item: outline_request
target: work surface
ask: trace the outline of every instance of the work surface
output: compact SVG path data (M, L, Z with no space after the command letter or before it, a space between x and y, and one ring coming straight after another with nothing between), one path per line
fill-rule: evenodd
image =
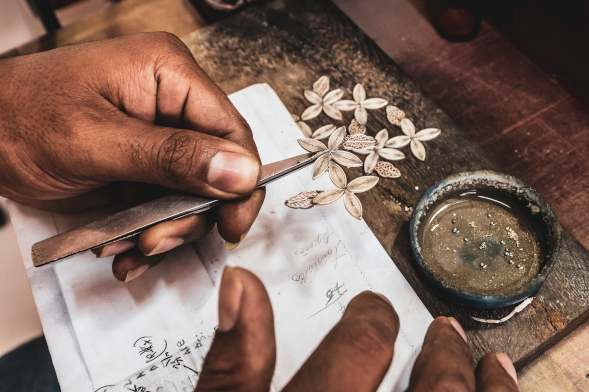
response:
M368 38L336 7L325 1L278 1L257 5L221 23L187 36L184 40L201 66L228 94L254 83L262 82L269 83L292 113L301 114L308 105L301 92L308 88L322 75L330 76L332 88L344 88L348 100L355 83L363 83L369 97L383 97L406 112L417 128L438 127L442 129L441 137L427 143L427 159L422 163L411 156L396 163L403 176L395 180L382 180L375 191L358 195L365 208L364 219L433 315L454 316L464 325L476 360L488 351L506 352L520 368L588 318L587 267L589 263L589 253L568 234L564 234L563 247L555 268L530 307L507 324L489 326L476 323L468 317L500 318L512 310L481 311L454 305L441 299L425 286L413 268L408 239L408 223L412 206L425 189L451 173L468 170L489 169L500 170L499 166L441 110ZM401 131L388 123L383 111L374 111L369 114L368 134L373 135L382 128L388 128L394 136ZM323 124L317 119L308 122L314 130ZM347 171L353 178L361 174L360 169L351 169ZM348 125L352 115L346 112L342 125Z

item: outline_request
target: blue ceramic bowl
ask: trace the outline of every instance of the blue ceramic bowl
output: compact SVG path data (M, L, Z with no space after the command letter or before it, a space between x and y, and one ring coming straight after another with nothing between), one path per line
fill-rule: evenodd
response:
M429 283L445 297L457 303L468 306L487 309L503 307L518 303L530 296L539 289L548 276L554 264L560 249L562 238L562 229L551 208L537 191L516 178L505 174L492 171L475 171L454 174L440 181L426 191L415 205L410 224L410 235L412 251L418 269ZM500 192L502 196L520 204L531 203L539 208L534 223L542 238L543 248L545 257L537 275L530 280L525 286L499 295L485 295L465 290L450 283L435 275L428 267L422 256L418 234L418 230L429 208L445 199L464 191L473 191L471 190Z

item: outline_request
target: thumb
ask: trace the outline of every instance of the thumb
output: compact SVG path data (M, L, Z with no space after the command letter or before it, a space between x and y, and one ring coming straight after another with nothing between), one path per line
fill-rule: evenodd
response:
M265 392L269 391L276 360L276 348L272 310L269 298L261 281L253 274L247 270L226 266L223 273L219 296L219 326L210 350L205 359L196 391L214 391Z
M117 124L109 127L110 138L102 138L104 145L100 146L94 160L93 168L101 168L107 177L105 181L129 181L151 183L182 191L213 197L227 199L240 198L252 192L257 185L260 173L260 164L258 158L247 149L232 141L201 132L157 126L122 114L117 116ZM117 148L113 148L113 140L115 141Z

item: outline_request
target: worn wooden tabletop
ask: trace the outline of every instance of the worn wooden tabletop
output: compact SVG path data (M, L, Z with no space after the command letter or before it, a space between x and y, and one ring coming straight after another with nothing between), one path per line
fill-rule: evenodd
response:
M588 318L587 268L589 264L589 253L566 232L564 236L563 247L556 266L532 305L511 322L500 325L482 325L470 319L472 315L485 318L502 318L511 308L489 311L477 310L455 305L440 298L425 285L413 267L408 238L408 223L412 207L423 191L447 175L460 171L486 169L501 170L500 166L441 110L390 58L336 7L328 1L302 1L278 0L271 2L263 2L233 17L187 36L184 40L201 66L227 94L259 82L270 83L291 113L300 114L310 104L303 98L302 89L309 88L321 75L329 75L333 88L343 88L348 99L356 82L365 85L368 96L385 98L406 112L417 128L438 127L442 129L442 135L426 144L427 159L422 163L410 155L405 160L394 162L404 175L396 180L382 180L374 191L358 195L366 209L364 219L433 315L454 316L464 325L476 360L489 351L506 352L520 369ZM367 133L373 135L382 128L388 128L390 136L398 135L401 131L387 122L384 110L370 112ZM326 116L308 122L314 130L328 121ZM352 178L361 175L360 169L349 169L348 173ZM348 125L353 115L347 112L341 125Z

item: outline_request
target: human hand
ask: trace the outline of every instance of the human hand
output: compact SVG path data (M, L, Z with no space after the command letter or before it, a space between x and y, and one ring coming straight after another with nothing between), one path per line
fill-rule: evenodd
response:
M272 308L264 286L256 276L245 269L226 267L221 282L219 297L219 326L210 350L204 362L201 374L195 391L269 391L274 370L276 353ZM350 301L341 319L328 334L282 391L363 392L376 391L389 368L392 360L395 340L399 330L399 320L391 304L384 296L367 291L360 294ZM422 350L413 368L408 392L440 392L444 391L461 392L514 392L518 390L515 370L509 358L502 354L487 354L473 371L472 359L463 330L453 318L438 317L429 327Z
M62 48L34 55L0 60L0 71L0 195L33 207L58 212L76 212L122 202L136 204L150 198L164 187L211 197L232 200L209 212L154 226L132 240L123 240L95 250L99 257L116 256L113 262L113 273L118 280L129 281L163 259L166 251L207 234L216 222L220 233L230 249L242 240L258 213L264 199L265 190L254 190L258 183L260 159L249 127L222 91L213 83L196 63L188 48L175 36L165 33L147 33Z

